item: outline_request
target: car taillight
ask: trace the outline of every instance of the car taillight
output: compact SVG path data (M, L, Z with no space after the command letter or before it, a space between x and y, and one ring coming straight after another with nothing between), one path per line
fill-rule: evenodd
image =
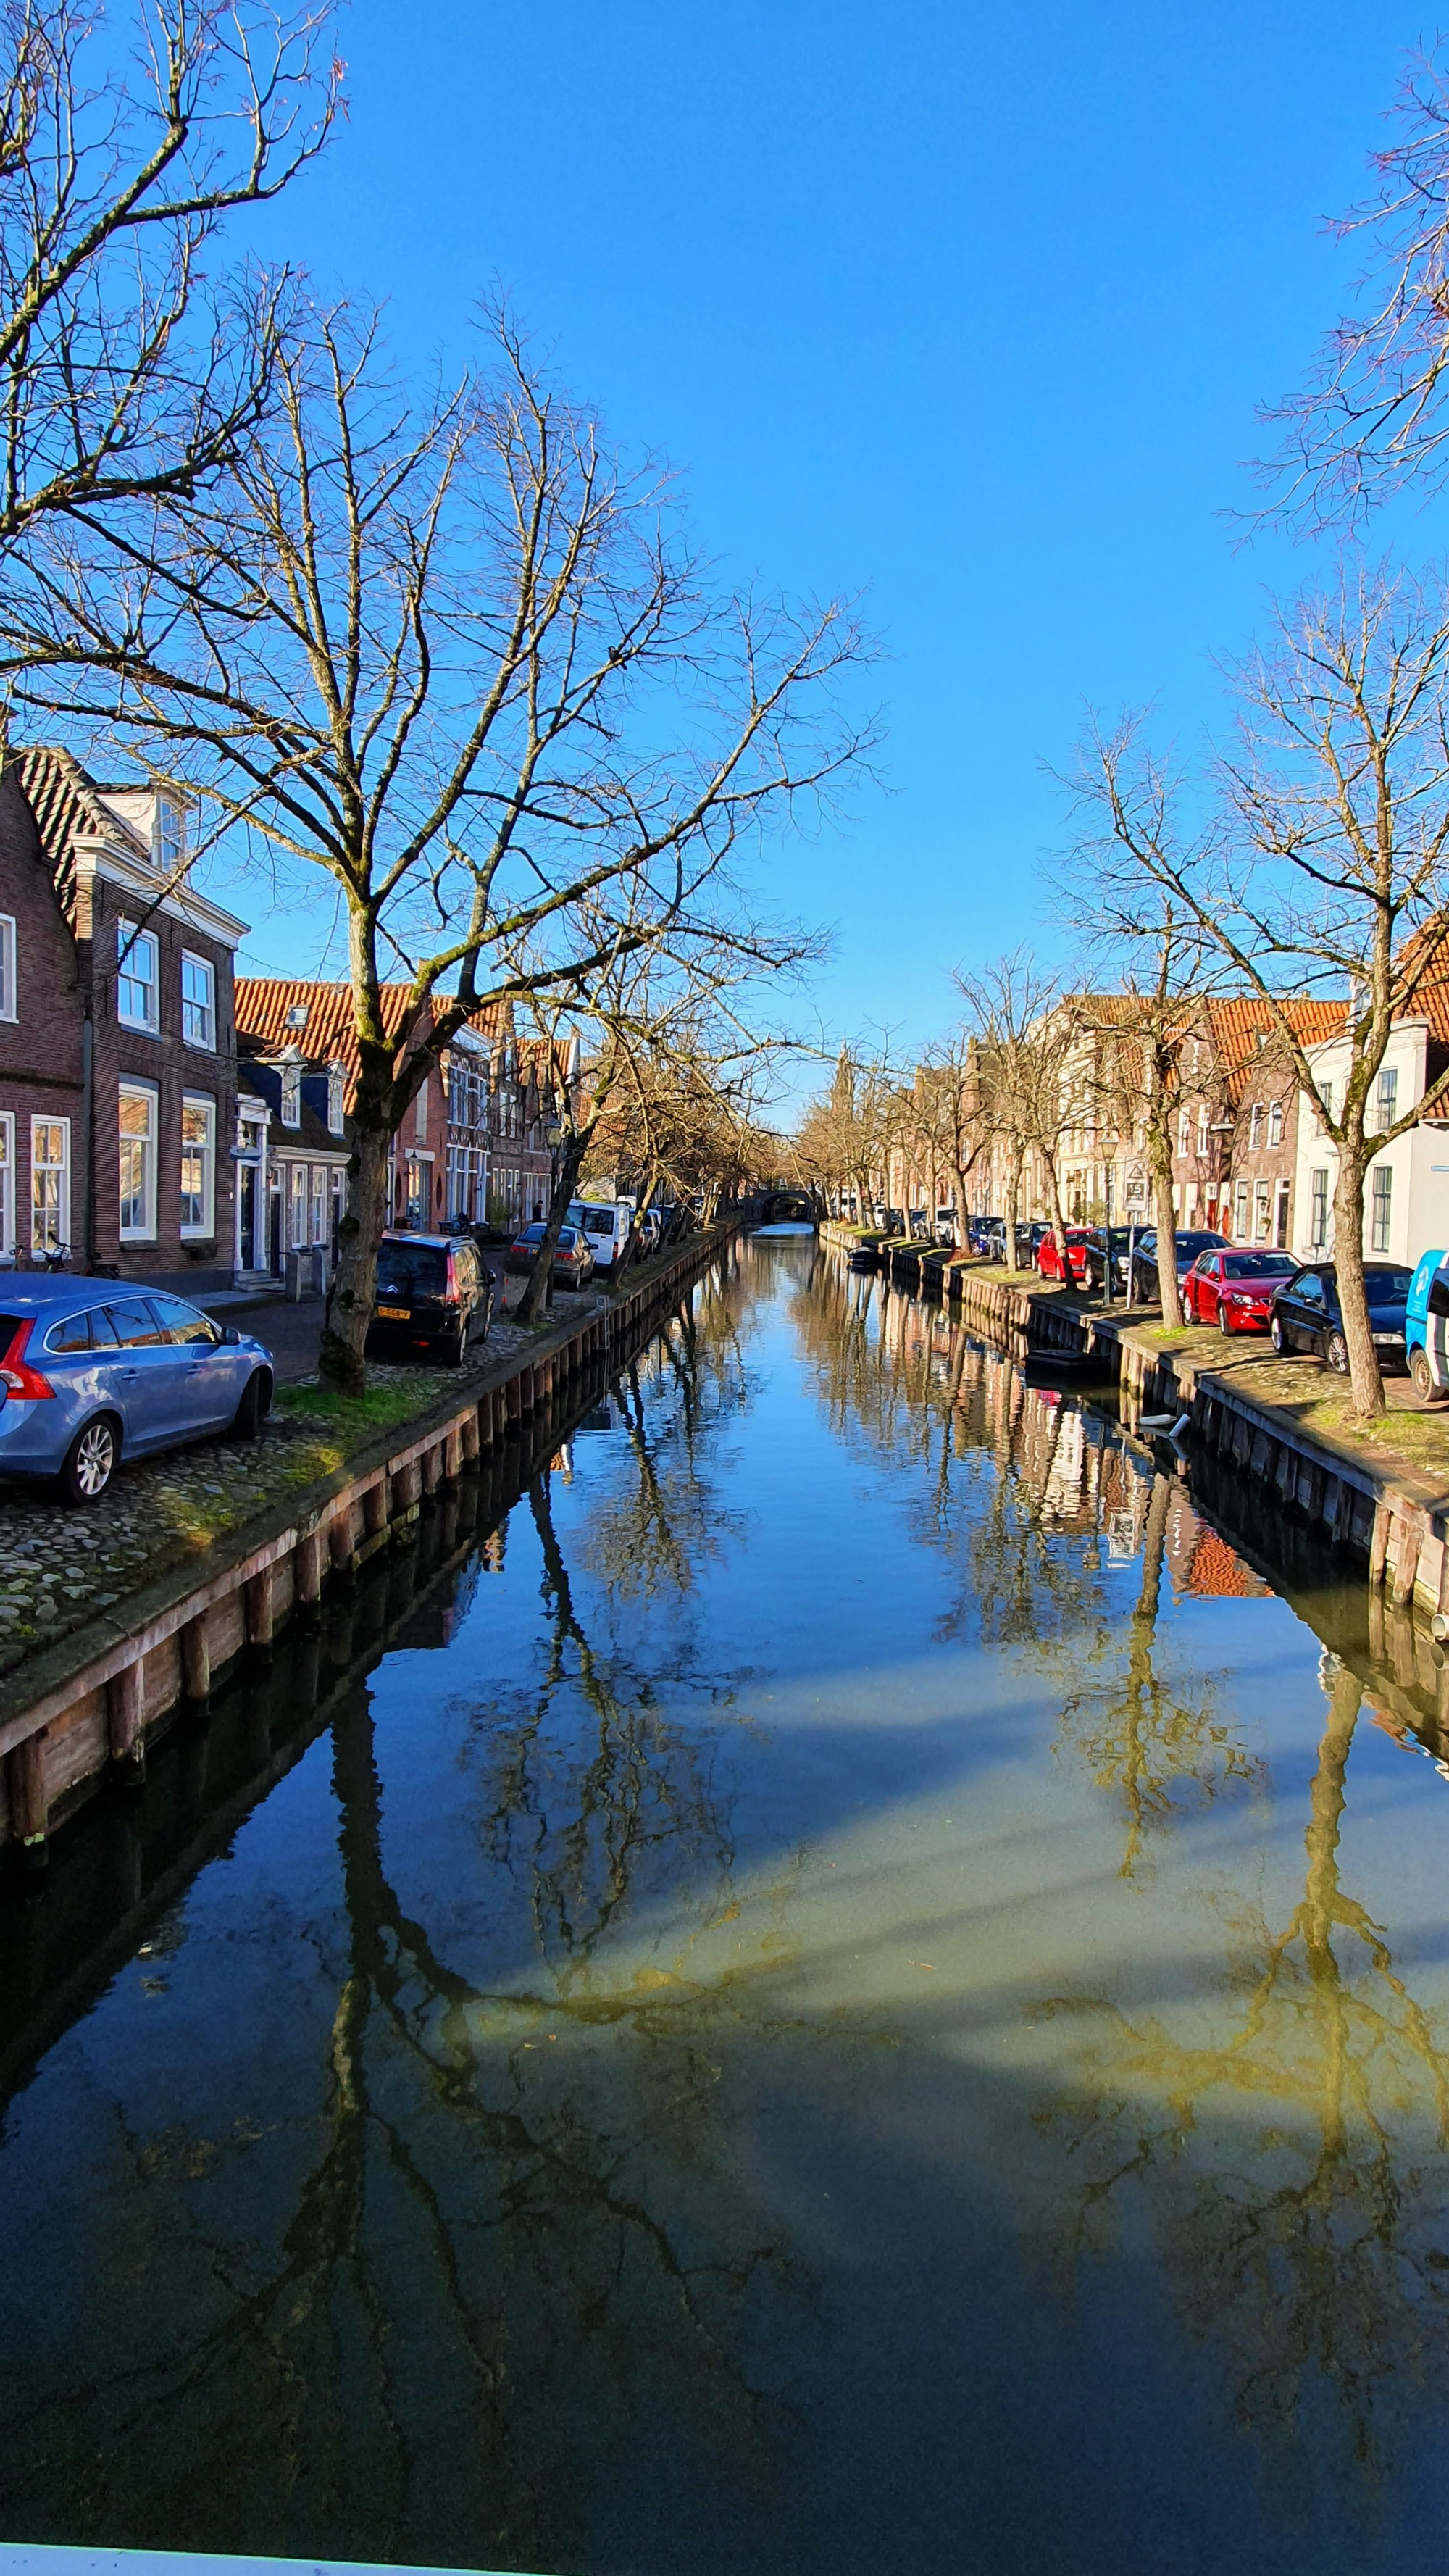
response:
M0 1380L10 1395L23 1400L38 1400L54 1397L54 1388L45 1376L27 1362L25 1354L34 1325L34 1319L26 1319L19 1324L4 1358L0 1363Z

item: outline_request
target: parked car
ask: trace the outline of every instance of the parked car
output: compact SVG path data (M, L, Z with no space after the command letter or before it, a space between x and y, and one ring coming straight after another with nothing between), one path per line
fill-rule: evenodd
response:
M561 1227L551 1266L552 1282L578 1290L594 1275L596 1265L593 1253L585 1237L577 1227L566 1223ZM505 1254L505 1266L510 1271L532 1272L547 1230L546 1223L534 1222L523 1228Z
M1090 1231L1082 1227L1064 1228L1066 1248L1066 1271L1053 1231L1045 1229L1035 1252L1035 1267L1044 1279L1060 1281L1067 1277L1079 1284L1084 1284L1088 1277L1089 1248L1092 1238Z
M271 1404L274 1368L267 1347L167 1293L120 1290L116 1282L85 1276L24 1274L5 1280L0 1331L0 1473L30 1478L57 1478L64 1498L77 1505L96 1501L109 1485L122 1455L139 1456L212 1431L254 1438Z
M1102 1227L1092 1229L1088 1237L1086 1272L1086 1285L1097 1290L1106 1287L1109 1265L1111 1272L1111 1285L1114 1292L1125 1291L1128 1283L1129 1255L1140 1238L1137 1229L1115 1226L1110 1229Z
M435 1236L389 1232L383 1235L378 1257L374 1310L367 1346L381 1357L423 1352L450 1365L461 1365L470 1343L486 1339L492 1316L494 1293L492 1277L471 1236Z
M584 1235L599 1271L612 1271L622 1263L628 1246L632 1221L632 1210L623 1202L599 1203L576 1199L569 1206L568 1222Z
M1149 1302L1159 1297L1158 1262L1158 1238L1156 1228L1148 1228L1139 1234L1133 1260L1132 1295L1134 1302ZM1200 1254L1215 1249L1231 1249L1225 1236L1210 1230L1178 1230L1174 1235L1175 1264L1180 1286Z
M1209 1250L1200 1255L1183 1282L1184 1311L1190 1319L1208 1325L1216 1324L1224 1336L1236 1331L1267 1332L1275 1287L1299 1268L1292 1256L1282 1251L1232 1248Z
M1270 1327L1273 1349L1281 1355L1305 1352L1322 1358L1332 1370L1346 1374L1349 1363L1334 1263L1324 1261L1299 1268L1274 1291ZM1370 1328L1381 1366L1406 1366L1406 1308L1413 1272L1399 1264L1365 1263L1364 1276Z

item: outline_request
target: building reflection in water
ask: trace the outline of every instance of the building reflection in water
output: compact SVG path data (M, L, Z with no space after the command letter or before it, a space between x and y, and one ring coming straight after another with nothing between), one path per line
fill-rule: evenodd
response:
M446 1498L405 1557L158 1761L156 1815L200 1766L233 1801L204 1849L197 1810L150 1860L131 1836L124 1957L106 1950L87 1851L121 1883L122 1826L101 1813L77 1826L48 1914L4 1915L0 2059L13 2078L0 2155L5 2528L45 2537L530 2567L800 2566L841 2495L831 2563L927 2562L906 2468L941 2389L958 2413L916 2485L1007 2570L1075 2511L1072 2339L1103 2281L1137 2280L1120 2438L1181 2342L1209 2367L1229 2450L1205 2407L1183 2436L1231 2493L1237 2455L1271 2463L1272 2511L1317 2532L1322 2488L1383 2499L1443 2371L1449 2072L1442 1932L1415 1831L1416 1929L1401 1938L1353 1825L1357 1768L1442 1749L1442 1669L1421 1634L1339 1584L1301 1539L1255 1527L1240 1498L1159 1472L1110 1419L1039 1388L941 1311L794 1245L735 1249L648 1354L517 1453L509 1489ZM822 1437L819 1518L872 1548L820 1546L821 1594L779 1583L779 1554L812 1535L779 1504L781 1452ZM1295 1738L1264 1705L1247 1636L1257 1620L1306 1705L1319 1641L1322 1715ZM990 2515L990 2461L1049 2418L1054 2453ZM1034 2318L1040 2380L1015 2381L999 2354L1019 2316ZM896 1680L850 1699L865 1639L902 1656ZM1176 2491L1166 2470L1156 2562L1171 2565ZM1353 2565L1316 2539L1284 2567ZM1437 1796L1428 1768L1405 1760L1395 1779ZM874 2307L871 2268L908 2247Z

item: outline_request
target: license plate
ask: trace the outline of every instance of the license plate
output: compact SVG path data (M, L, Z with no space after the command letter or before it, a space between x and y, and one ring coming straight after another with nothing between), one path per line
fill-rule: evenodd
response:
M378 1319L395 1320L410 1320L410 1308L393 1306L377 1305L376 1312Z
M1396 1347L1402 1344L1403 1336L1396 1334L1377 1334L1372 1337L1376 1347Z

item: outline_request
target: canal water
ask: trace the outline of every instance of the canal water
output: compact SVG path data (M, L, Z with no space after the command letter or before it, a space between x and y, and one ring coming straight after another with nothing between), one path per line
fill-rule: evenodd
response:
M654 1347L537 1455L498 1527L441 1522L355 1606L343 1645L301 1635L165 1748L145 1801L101 1803L61 1838L46 1895L0 1903L0 2535L13 2539L145 2544L637 2576L733 2571L1400 2571L1443 2567L1449 2484L1449 1780L1414 1709L1437 1685L1420 1647L1369 1634L1362 1593L1302 1556L1274 1584L1270 1545L1127 1444L1109 1416L1037 1387L954 1323L806 1241L738 1246Z

